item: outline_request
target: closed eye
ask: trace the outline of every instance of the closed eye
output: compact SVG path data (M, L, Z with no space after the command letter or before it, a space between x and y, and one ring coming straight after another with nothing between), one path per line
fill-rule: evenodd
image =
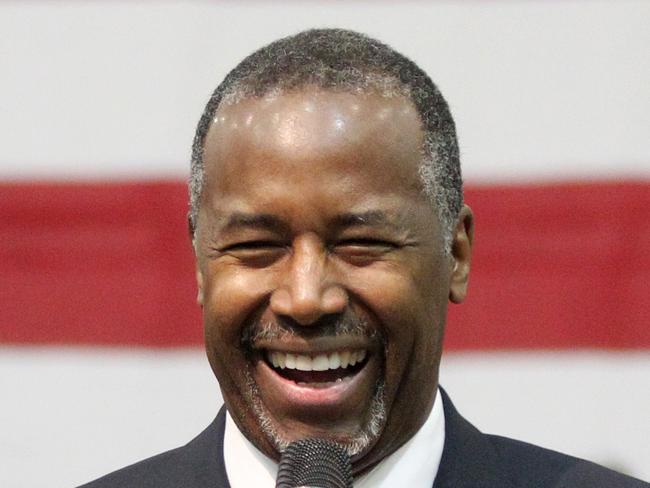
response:
M233 251L246 250L253 250L251 251L263 250L276 249L284 247L281 243L271 241L257 240L252 241L248 241L240 242L228 245L218 250L224 253Z
M343 246L348 246L371 247L381 247L394 248L399 247L395 243L379 239L371 238L355 238L349 239L342 240L336 243L336 247Z
M286 246L282 243L273 241L259 240L252 240L233 243L218 249L219 254L225 257L233 259L245 266L255 268L263 268L271 265L281 258L285 254Z
M340 258L345 260L356 266L366 266L383 259L388 254L398 249L400 246L393 242L374 238L352 238L338 241L332 247L332 252L339 256Z

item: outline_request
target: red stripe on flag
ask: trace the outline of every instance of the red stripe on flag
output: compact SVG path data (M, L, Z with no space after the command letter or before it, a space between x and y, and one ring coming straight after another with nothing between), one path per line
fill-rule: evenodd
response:
M646 287L650 281L650 183L637 183L491 187L468 189L466 199L476 213L475 243L468 300L461 306L452 306L447 329L448 344L452 347L472 349L489 348L650 348L650 293Z
M195 303L194 265L186 227L187 193L184 184L179 182L66 184L0 184L0 343L88 344L154 346L200 345L202 338L200 313ZM476 187L466 190L466 200L476 214L475 248L468 301L461 306L451 306L446 339L447 349L594 348L650 348L650 294L646 288L650 275L650 183L635 183L534 186Z

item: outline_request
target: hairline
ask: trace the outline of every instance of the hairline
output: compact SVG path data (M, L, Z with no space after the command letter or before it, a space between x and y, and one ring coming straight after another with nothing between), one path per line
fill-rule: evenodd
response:
M190 227L195 231L204 182L204 144L218 110L226 104L249 98L262 98L273 92L280 93L301 90L310 85L326 90L356 94L371 91L406 96L417 110L424 138L420 150L422 157L417 171L425 195L439 223L445 254L451 254L454 228L463 203L463 188L455 124L447 103L437 87L426 73L415 63L391 47L363 34L341 29L312 29L276 41L259 49L247 57L228 73L212 94L199 121L193 141L189 187L190 191ZM332 61L328 53L338 53L342 57ZM349 46L350 51L341 50L341 46Z

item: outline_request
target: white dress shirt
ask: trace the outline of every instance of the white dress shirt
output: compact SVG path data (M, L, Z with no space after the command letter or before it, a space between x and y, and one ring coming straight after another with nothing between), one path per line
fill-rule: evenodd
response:
M397 486L408 486L414 488L431 488L438 470L443 450L445 434L444 414L441 396L438 392L432 409L426 421L416 434L400 448L382 461L369 472L354 480L354 488L393 488ZM229 413L227 413L224 438L224 461L231 488L274 488L277 472L277 464L263 454L247 440L237 427Z

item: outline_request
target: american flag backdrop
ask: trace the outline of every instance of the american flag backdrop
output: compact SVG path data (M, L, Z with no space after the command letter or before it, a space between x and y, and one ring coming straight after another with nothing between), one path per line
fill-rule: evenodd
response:
M380 38L416 61L431 75L449 102L457 123L468 202L476 214L476 236L468 302L450 307L441 380L462 413L480 429L518 438L599 462L650 481L650 153L650 4L642 1L376 1L329 2L195 1L87 2L33 0L0 2L0 435L0 487L73 486L127 464L186 442L212 420L222 399L202 349L202 334L186 220L189 150L197 120L211 91L241 58L267 42L312 26L348 27Z

